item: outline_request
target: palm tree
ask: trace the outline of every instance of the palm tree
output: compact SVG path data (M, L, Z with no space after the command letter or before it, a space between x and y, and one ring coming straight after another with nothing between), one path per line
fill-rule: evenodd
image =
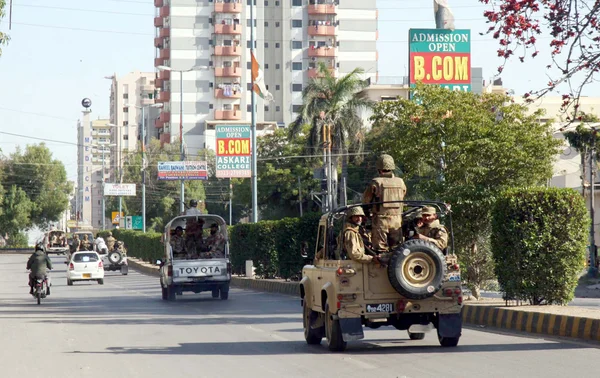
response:
M342 177L347 180L348 151L362 152L364 139L364 128L361 112L372 109L375 103L368 98L365 90L369 83L360 77L365 71L358 67L348 74L338 78L333 77L325 63L321 62L318 67L318 77L310 81L303 91L303 103L298 116L289 129L290 137L296 137L301 131L304 125L309 124L310 130L306 146L312 156L323 145L323 125L330 125L332 137L332 158L334 167L338 166L339 160L338 156L342 154ZM334 206L338 205L337 189L333 189ZM337 174L333 176L334 188L337 188ZM344 200L344 196L340 196Z

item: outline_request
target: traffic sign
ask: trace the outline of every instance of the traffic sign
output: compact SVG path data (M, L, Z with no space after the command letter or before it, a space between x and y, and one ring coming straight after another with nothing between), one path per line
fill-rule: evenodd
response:
M120 218L122 218L124 214L122 211L119 216L119 212L112 212L112 217L111 215L112 223L113 224L119 225L120 223Z
M142 216L132 216L132 227L133 229L142 230Z

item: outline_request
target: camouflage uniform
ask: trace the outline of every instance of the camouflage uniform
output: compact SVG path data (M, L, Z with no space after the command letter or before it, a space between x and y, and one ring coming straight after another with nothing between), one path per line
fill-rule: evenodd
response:
M417 232L422 235L428 238L427 240L437 246L442 251L447 248L448 242L448 232L446 228L440 223L438 219L436 219L428 224L423 224L423 226L416 228ZM436 214L436 208L429 206L425 206L420 214L425 215L432 215Z
M113 250L115 245L116 239L113 237L111 232L109 232L107 237L106 240L106 244L109 251L111 251Z
M224 257L225 240L222 234L218 230L214 233L212 232L213 224L211 227L211 234L207 237L206 241L206 245L210 248L210 252L212 257L220 258Z
M363 239L360 233L360 226L356 224L351 223L351 218L357 215L364 216L364 213L361 207L354 207L349 209L346 215L346 223L342 232L342 245L347 255L351 260L363 263L369 263L373 260L373 256L365 254L365 249Z
M403 203L383 203L385 204L373 205L371 210L373 214L372 223L372 244L374 249L379 252L384 251L400 242L402 238L402 215ZM381 155L377 162L377 167L380 172L380 176L373 179L363 194L363 203L368 204L373 202L392 201L399 201L403 200L406 194L406 187L404 181L400 178L395 176L391 171L395 169L393 158L388 155ZM392 243L388 246L388 239Z
M173 235L170 239L170 244L172 248L174 254L185 253L186 251L186 247L185 242L183 237L179 235Z
M88 239L88 234L84 235L83 239L80 244L79 250L82 251L89 251L93 250L93 246Z

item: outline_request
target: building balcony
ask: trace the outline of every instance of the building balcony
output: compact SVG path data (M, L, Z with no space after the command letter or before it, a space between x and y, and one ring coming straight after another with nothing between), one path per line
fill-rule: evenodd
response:
M170 57L170 49L166 48L164 48L159 50L159 55L161 59L169 59Z
M215 120L241 120L241 116L242 112L239 110L215 110L215 112L214 116Z
M156 97L156 102L162 102L162 103L171 101L170 100L170 92L168 91L161 91L163 92L159 92L157 98Z
M241 25L237 24L233 25L221 24L218 24L214 25L214 33L217 34L224 34L241 35L242 31L242 29Z
M335 48L331 48L323 47L313 48L309 47L308 50L308 56L311 57L334 57L338 54Z
M146 98L142 98L141 101L141 105L144 106L148 105L152 105L156 102L155 101L154 99Z
M158 78L164 80L169 80L170 78L170 71L166 70L162 70L158 72L157 77Z
M141 84L140 87L141 91L146 92L153 92L155 88L155 86L150 84Z
M162 7L164 5L164 1L162 0L154 0L154 6L158 8Z
M238 90L234 93L233 91L229 92L229 89L226 93L224 89L216 89L214 94L215 98L222 99L240 99L241 97L241 92L242 91Z
M161 28L159 32L159 36L163 38L171 36L170 35L170 28Z
M158 119L162 122L165 123L170 121L170 112L164 111L163 110L160 114Z
M216 67L215 70L215 76L218 77L241 77L242 71L240 67Z
M162 58L158 57L154 59L154 66L157 67L164 64L164 59Z
M308 69L308 77L311 78L315 78L321 77L325 76L321 73L320 73L318 68L312 68ZM335 69L333 68L329 68L329 72L333 75L331 76L335 76Z
M159 129L164 128L165 124L166 123L162 121L158 118L156 119L155 120L155 128Z
M160 16L163 17L168 17L170 14L170 9L169 5L164 5L164 6L160 8L159 13Z
M154 26L157 27L163 27L164 23L164 21L162 17L157 16L157 17L154 18Z
M154 46L158 48L160 48L162 47L164 42L163 38L159 37L155 37L154 40Z
M158 78L156 78L155 81L155 88L160 88L162 89L164 81L164 79Z
M320 25L318 26L308 26L308 35L315 36L335 36L336 34L336 27L334 26L326 26Z
M241 56L242 49L238 46L214 46L214 55L219 56Z
M214 7L214 12L217 13L241 13L242 7L242 3L239 1L236 2L232 1L228 3L225 3L221 1L222 2L215 2Z
M171 134L169 133L164 133L160 135L160 139L161 145L166 143L170 143L171 141Z
M308 7L308 14L311 15L332 15L336 14L336 8L335 4L310 4L306 7Z

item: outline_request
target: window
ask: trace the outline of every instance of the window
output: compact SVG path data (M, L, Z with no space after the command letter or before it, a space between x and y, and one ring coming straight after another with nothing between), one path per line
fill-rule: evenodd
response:
M275 110L276 108L276 112L279 112L280 110L280 106L276 106Z
M124 107L123 110L124 113L128 113L128 107Z
M280 64L276 64L276 69L280 69Z
M128 121L123 121L123 126L128 126Z
M280 4L280 2L279 1L275 1L275 6L279 6Z
M292 62L292 70L300 70L301 72L302 68L302 62Z
M254 88L253 87L252 83L248 83L247 86L247 90L250 91Z
M247 48L250 48L248 49L252 48L251 41L248 40L247 43Z
M268 42L265 42L264 45L265 48L268 48Z
M247 69L251 69L251 65L252 65L250 61L248 62L247 63Z
M251 23L249 18L247 21L247 27L251 27ZM254 19L254 25L256 28L257 24L257 20L255 19Z
M264 64L265 69L268 69L269 67L267 63Z
M302 41L292 41L292 49L302 49Z
M265 28L266 27L268 27L268 23L266 20L264 23Z
M264 6L267 7L268 5L268 1L266 0L264 2Z
M252 0L247 0L247 5L251 5L252 4ZM256 5L256 0L254 0L254 5Z
M276 85L276 90L280 90L280 85Z
M280 43L276 43L275 46L276 48L280 48Z
M228 110L228 111L232 110L232 105L230 104L224 104L223 106L223 110Z
M301 109L301 106L303 105L292 105L292 112L297 113L299 113Z
M264 106L264 111L268 112L269 110L269 106L265 105L267 106Z
M124 93L123 95L123 99L128 99L128 93Z
M300 19L293 19L292 22L292 27L295 28L302 28L302 20Z
M302 84L292 84L292 91L295 92L302 92Z
M320 226L318 232L316 250L316 252L314 253L324 256L325 242L325 236L326 230L325 226ZM322 251L324 253L318 253Z
M252 106L251 105L247 105L247 112L252 112Z
M128 135L123 135L123 140L128 140Z
M292 6L302 6L302 0L292 0Z
M209 103L209 110L212 110L213 108L213 104L211 103Z
M275 25L276 27L280 27L280 22L276 22Z

